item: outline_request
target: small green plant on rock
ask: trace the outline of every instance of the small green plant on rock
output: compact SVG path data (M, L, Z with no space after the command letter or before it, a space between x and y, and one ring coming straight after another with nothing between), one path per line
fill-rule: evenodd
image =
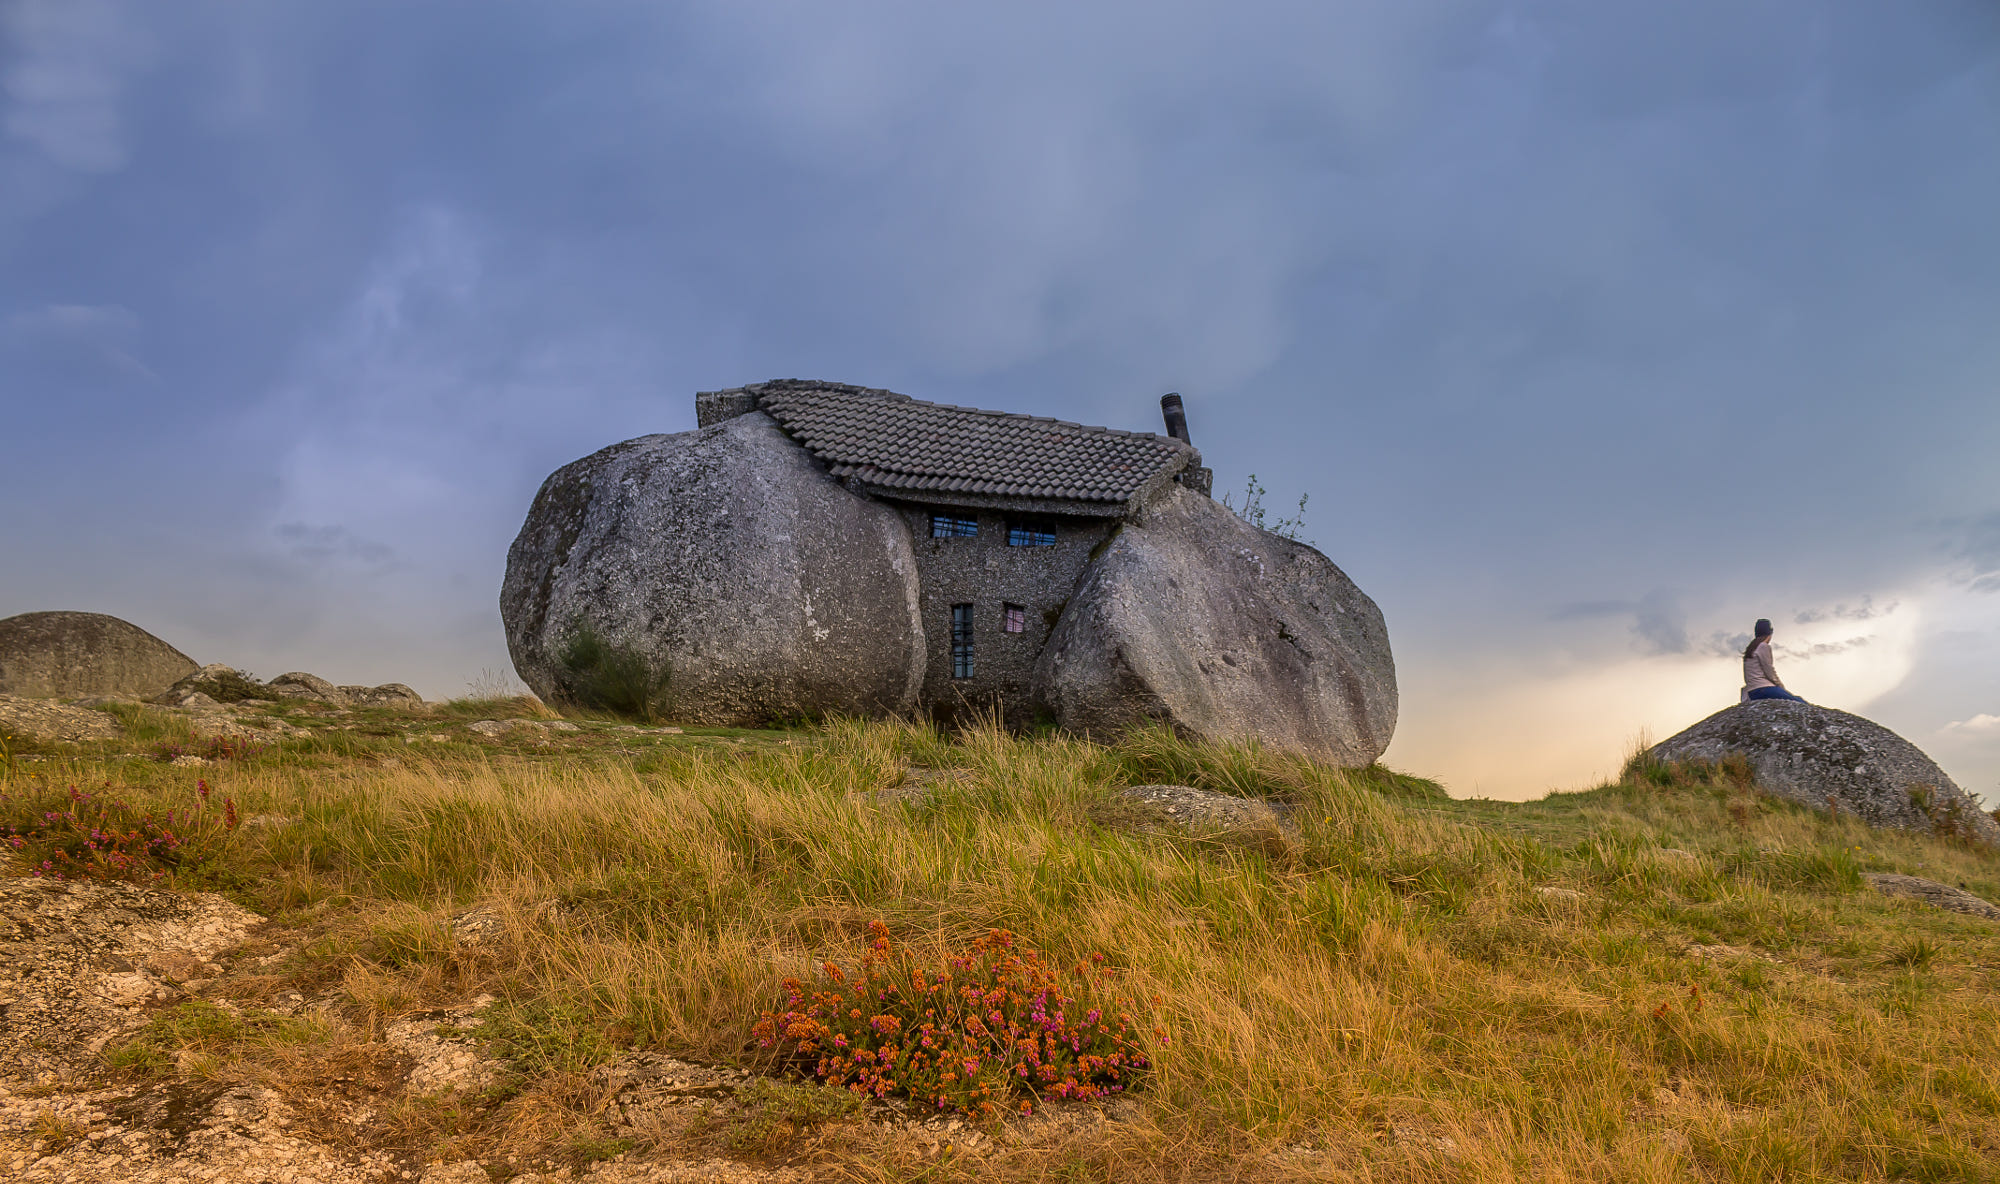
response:
M795 1138L812 1133L824 1125L854 1117L863 1106L863 1098L851 1091L828 1085L775 1081L759 1078L747 1082L735 1095L736 1109L717 1119L716 1139L728 1150L741 1154L775 1154Z
M924 967L890 939L887 925L878 919L869 926L874 939L854 975L828 961L815 987L787 979L784 1010L763 1013L752 1032L759 1045L789 1053L822 1080L874 1098L906 1096L929 1108L986 1117L1018 1097L1018 1110L1028 1114L1045 1097L1090 1101L1123 1092L1143 1077L1152 1064L1123 1000L1105 995L1112 973L1100 953L1064 976L1006 930L994 929L941 969Z
M654 660L633 647L609 641L585 620L575 622L570 638L559 655L564 695L578 706L633 717L648 723L658 723L668 708L672 668L663 660Z

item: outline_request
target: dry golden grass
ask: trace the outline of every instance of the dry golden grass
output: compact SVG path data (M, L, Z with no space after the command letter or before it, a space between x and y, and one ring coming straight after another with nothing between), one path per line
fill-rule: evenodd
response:
M1633 767L1621 784L1524 805L1452 802L1414 780L1241 749L1203 749L1147 733L1114 747L980 730L951 738L911 725L838 721L785 742L710 742L554 758L388 745L339 764L263 759L209 775L263 822L245 830L209 879L316 939L288 982L339 982L354 1025L490 991L577 1055L486 1116L406 1115L411 1134L468 1149L551 1148L590 1129L589 1059L634 1044L709 1063L761 1064L747 1029L786 976L857 956L879 917L909 946L941 956L991 927L1009 928L1062 962L1102 950L1172 1038L1142 1096L1148 1121L966 1162L922 1160L934 1178L1477 1180L1987 1180L2000 1178L2000 956L1992 924L1877 897L1860 882L1861 870L1907 871L2000 898L2000 860L1948 840L1884 833L1761 798L1735 772ZM1092 811L1120 786L1164 779L1288 801L1303 838L1296 860L1098 828ZM904 1179L922 1157L877 1129L836 1124L782 1140L784 1154L862 1179ZM498 912L505 936L470 951L453 944L448 919L473 906ZM80 763L74 777L147 779L163 802L186 790L177 770ZM915 770L954 769L921 798L894 793Z

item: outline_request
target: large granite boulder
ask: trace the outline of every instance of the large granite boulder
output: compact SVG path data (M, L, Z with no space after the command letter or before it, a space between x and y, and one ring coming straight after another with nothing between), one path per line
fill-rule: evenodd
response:
M1657 761L1718 761L1737 754L1748 760L1761 790L1813 807L1851 814L1877 827L1962 834L1987 843L2000 842L2000 827L1920 749L1898 735L1866 719L1836 710L1795 701L1765 700L1730 706L1651 748L1649 755Z
M1377 759L1390 742L1398 715L1398 694L1386 625L1377 606L1328 559L1313 548L1252 526L1210 498L1176 487L1121 528L1087 568L1035 668L1035 694L1065 729L1107 736L1155 720L1196 739L1261 742L1359 768Z
M108 695L153 696L198 668L193 660L164 641L127 621L105 614L81 612L33 612L0 620L0 694L56 698Z
M897 512L844 489L763 413L750 413L692 432L627 440L564 467L545 481L509 554L500 609L518 675L543 699L571 698L562 656L580 628L669 672L668 711L689 722L741 725L829 712L904 713L915 707L926 667L917 573L909 532Z

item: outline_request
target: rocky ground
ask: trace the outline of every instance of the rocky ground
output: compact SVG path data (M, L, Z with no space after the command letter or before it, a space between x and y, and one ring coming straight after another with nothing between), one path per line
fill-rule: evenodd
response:
M811 1179L810 1170L714 1154L712 1131L750 1133L800 1122L784 1090L818 1090L648 1053L633 1053L590 1073L587 1086L604 1126L603 1143L570 1163L454 1158L451 1137L412 1141L407 1111L488 1105L516 1074L481 1042L482 1014L495 1000L479 995L461 1007L399 1014L363 1036L342 1018L338 984L308 996L288 988L283 969L308 932L283 932L218 895L177 893L123 884L0 880L0 1001L7 1040L0 1048L0 1177L26 1182L315 1182L363 1184L404 1180L433 1182L599 1180L606 1182L791 1181ZM894 1106L856 1108L852 1121L916 1161L1068 1140L1137 1115L1136 1110L1080 1108L978 1129L956 1118L920 1120ZM180 1050L174 1064L147 1066L133 1055L162 1024L166 1022L260 1027L292 1021L325 1033L320 1044L289 1057L284 1072L227 1071L198 1051ZM468 913L454 927L459 940L475 945L494 918Z

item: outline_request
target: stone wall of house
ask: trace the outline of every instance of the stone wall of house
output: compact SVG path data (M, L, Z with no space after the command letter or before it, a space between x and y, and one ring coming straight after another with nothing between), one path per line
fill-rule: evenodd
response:
M975 710L997 706L1009 724L1032 723L1031 683L1036 662L1092 554L1117 526L1116 519L1061 515L1016 518L998 510L903 504L899 506L909 526L917 561L923 629L928 652L921 700L932 714L948 720L962 719ZM960 603L973 605L974 676L954 678L952 608ZM1054 530L1054 546L1008 546L1008 526L1014 521ZM933 513L977 521L977 536L932 538ZM1022 633L1007 633L1003 627L1008 603L1024 608Z

